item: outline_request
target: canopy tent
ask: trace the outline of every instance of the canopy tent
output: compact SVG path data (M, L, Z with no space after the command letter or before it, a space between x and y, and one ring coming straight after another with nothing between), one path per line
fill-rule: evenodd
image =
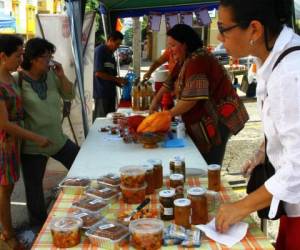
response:
M219 1L213 0L100 0L99 3L104 7L109 18L111 28L115 26L116 19L119 17L134 17L147 15L151 12L158 12L162 13L186 11L193 11L202 8L212 9L217 7ZM84 14L85 6L87 0L66 0L67 13L70 21L72 34L72 44L75 61L77 81L78 81L78 89L80 94L83 120L84 126L84 134L87 135L88 130L84 91L84 81L82 71L83 67L81 38L82 22Z
M99 0L106 8L108 13L111 17L134 17L138 16L147 15L151 12L157 12L164 13L171 12L188 11L192 11L201 8L208 8L210 9L216 7L219 1L213 0L152 0L142 0L144 1L138 0Z

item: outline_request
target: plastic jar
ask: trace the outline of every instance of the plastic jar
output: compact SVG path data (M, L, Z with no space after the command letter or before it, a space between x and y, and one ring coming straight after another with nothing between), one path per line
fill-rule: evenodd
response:
M186 228L190 228L191 226L191 204L191 200L184 198L180 198L182 199L176 199L174 202L174 210L175 224L178 225L182 226Z
M131 233L131 240L132 244L136 249L151 250L155 250L161 248L162 244L163 236L163 231L164 225L163 221L162 221L158 219L140 219L132 221L131 221L129 225L129 229Z
M221 190L221 176L220 174L221 170L221 166L217 164L210 164L212 165L208 165L208 189L211 190L218 192Z
M139 188L143 186L144 186L145 180L145 175L146 171L143 167L139 166L125 166L120 168L121 181L121 185L128 188Z
M175 190L163 190L159 192L160 210L160 218L163 220L170 220L174 219L174 206Z
M201 187L194 187L192 188L191 188L187 191L188 195L188 197L191 201L191 223L194 225L202 224L206 224L208 221L208 210L206 193L206 189Z
M146 184L144 184L144 186L137 188L129 188L122 185L121 184L121 189L124 202L128 204L138 204L144 201L146 193Z
M80 229L83 223L83 221L79 218L77 218L73 216L66 216L64 217L56 218L51 222L50 227L51 232L54 245L59 248L69 248L75 246L80 243L81 238Z
M153 165L149 164L146 164L142 166L146 171L145 176L145 180L147 185L146 190L146 195L154 193L155 190L154 185L154 176Z
M163 185L163 170L162 161L158 159L151 159L147 161L147 162L153 165L153 169L154 183L154 188L157 189L161 188Z

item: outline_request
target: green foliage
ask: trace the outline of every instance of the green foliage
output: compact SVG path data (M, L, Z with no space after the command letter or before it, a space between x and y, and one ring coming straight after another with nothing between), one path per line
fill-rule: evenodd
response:
M132 46L133 32L133 28L131 28L133 27L129 28L125 31L124 36L124 41L125 45L130 46Z
M98 11L97 12L95 19L96 25L95 43L96 44L103 43L105 42L103 26L102 22L101 17ZM85 10L86 12L95 10L99 5L99 0L87 0Z

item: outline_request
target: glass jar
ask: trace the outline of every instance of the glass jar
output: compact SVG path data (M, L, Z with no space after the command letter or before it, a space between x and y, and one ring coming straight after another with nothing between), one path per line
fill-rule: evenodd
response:
M163 190L159 192L160 210L160 216L162 220L170 220L174 219L174 206L175 190Z
M184 182L186 177L185 162L185 158L182 156L175 156L174 158L170 160L169 164L170 170L170 174L176 174L174 173L181 174L184 176Z
M163 185L163 170L162 161L158 159L151 159L147 161L147 162L153 165L153 170L154 184L154 188L157 189L161 188Z
M191 216L190 217L191 211L191 200L184 198L180 199L176 199L174 202L174 210L175 224L187 228L191 228L191 220L190 222Z
M185 197L184 196L184 176L181 174L172 174L170 177L170 188L175 190L176 195L175 196L176 199Z
M194 187L192 188L191 188L187 191L188 195L188 197L191 201L191 223L194 225L202 224L206 224L208 221L208 210L206 193L206 189L201 187Z
M154 176L153 165L149 164L145 164L141 166L146 170L145 177L145 181L147 185L146 190L146 195L151 194L153 194L155 190L154 185Z
M217 164L210 164L212 165L208 165L208 189L211 190L218 192L221 190L221 176L220 174L221 170L221 166Z

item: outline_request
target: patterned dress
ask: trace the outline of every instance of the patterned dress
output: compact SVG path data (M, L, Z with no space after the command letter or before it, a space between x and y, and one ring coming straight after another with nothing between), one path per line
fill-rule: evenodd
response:
M0 130L0 185L7 185L15 183L19 179L21 162L20 159L20 149L21 139L12 135L1 129ZM21 100L20 90L16 83L12 84L0 83L0 100L5 102L5 105L8 113L8 117L9 121L21 126L23 118L23 110Z

